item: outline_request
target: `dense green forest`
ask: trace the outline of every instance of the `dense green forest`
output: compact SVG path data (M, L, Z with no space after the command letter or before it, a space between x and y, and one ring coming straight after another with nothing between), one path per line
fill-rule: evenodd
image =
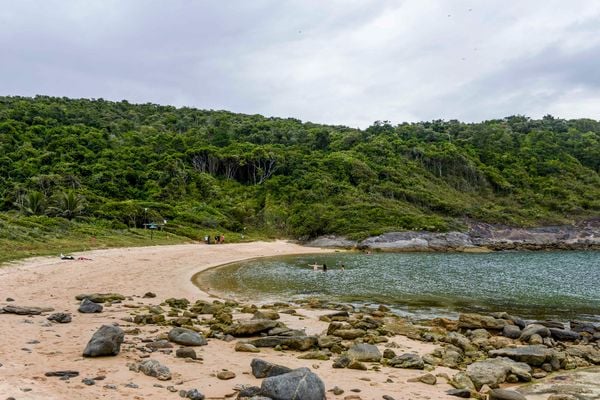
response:
M167 220L166 231L198 240L208 232L258 232L270 236L307 238L330 233L343 234L357 238L386 231L462 229L468 220L524 226L568 222L600 214L600 122L590 119L564 120L548 116L536 121L520 115L477 123L442 121L394 124L378 121L364 130L302 122L298 120L146 104L38 96L34 98L0 96L0 221L39 223L50 227L62 221L127 230L150 222Z

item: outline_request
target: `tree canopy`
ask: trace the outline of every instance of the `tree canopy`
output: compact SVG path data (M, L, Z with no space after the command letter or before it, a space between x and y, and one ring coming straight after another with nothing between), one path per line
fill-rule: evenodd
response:
M364 130L302 122L298 120L147 104L38 96L34 98L0 96L0 212L14 212L72 219L107 220L116 227L139 227L150 220L169 220L169 230L198 239L207 228L238 232L248 227L277 236L308 238L323 234L343 234L358 238L390 230L458 230L468 220L524 226L568 222L600 214L600 122L589 119L565 120L547 116L537 121L520 115L477 123L442 120L394 125L381 120Z

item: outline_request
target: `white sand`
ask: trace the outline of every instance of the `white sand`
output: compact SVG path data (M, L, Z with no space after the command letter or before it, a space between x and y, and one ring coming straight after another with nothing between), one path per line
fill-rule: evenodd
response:
M190 280L195 273L219 265L256 257L325 252L330 251L304 247L282 241L207 246L203 244L100 250L74 254L87 257L92 261L68 261L53 257L34 258L0 268L0 305L38 306L53 307L56 312L70 312L74 322L67 324L49 324L44 316L24 316L0 314L0 332L0 399L12 396L18 400L33 399L179 399L179 394L166 391L166 386L173 385L179 390L197 388L209 398L222 398L233 393L235 384L261 384L250 373L250 361L254 356L291 367L311 367L324 380L327 390L337 385L346 391L338 397L328 392L328 399L340 399L353 394L363 399L380 399L386 394L398 399L452 399L443 393L451 387L441 380L434 386L405 381L424 372L383 367L380 372L332 369L332 361L299 360L297 352L280 352L263 348L259 354L234 352L235 341L230 343L212 339L197 351L203 358L203 362L190 362L160 353L153 353L151 357L165 363L175 375L172 381L163 382L128 369L127 363L138 361L135 351L125 351L129 343L139 343L134 336L127 335L123 350L117 357L83 358L81 354L91 335L103 324L118 322L126 331L136 326L119 320L131 314L132 309L125 306L157 304L170 297L212 300L210 295L199 290ZM114 292L135 298L107 308L100 314L81 314L77 312L79 302L74 299L78 293ZM281 319L291 327L305 328L310 332L322 332L328 325L318 320L319 311L298 310L308 318L283 315ZM394 341L404 349L423 354L432 350L434 346L395 336ZM44 372L69 369L80 371L80 376L67 381L45 377ZM141 337L152 338L169 329L165 327L141 326ZM226 381L217 380L215 373L225 368L236 373L236 378ZM107 376L104 380L98 380L94 386L87 386L80 382L85 377L93 378L99 375ZM156 293L156 299L141 299L142 294L149 291ZM123 386L131 381L140 388L130 388ZM117 389L104 388L105 384L116 385ZM6 297L15 298L14 302L5 302ZM356 388L362 390L357 394L349 390ZM436 372L453 372L439 368Z

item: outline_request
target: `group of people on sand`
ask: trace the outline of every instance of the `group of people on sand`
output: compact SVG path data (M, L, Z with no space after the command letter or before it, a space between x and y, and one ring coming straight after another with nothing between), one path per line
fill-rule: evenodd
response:
M326 263L325 265L325 263L321 265L315 262L312 264L307 264L312 267L313 267L313 271L318 271L320 268L323 272L327 272L328 268ZM340 270L344 272L345 268L344 264L341 264L340 266Z
M225 242L225 238L224 234L219 234L221 235L215 235L214 238L214 244L224 244ZM212 239L210 235L206 235L204 238L205 243L208 244L213 244Z

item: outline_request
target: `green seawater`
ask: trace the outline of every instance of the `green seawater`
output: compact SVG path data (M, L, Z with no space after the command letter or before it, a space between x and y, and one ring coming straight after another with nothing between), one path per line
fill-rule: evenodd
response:
M195 277L195 284L218 295L256 302L295 300L310 297L315 297L356 304L384 304L392 307L396 312L420 317L451 316L459 312L486 312L503 311L526 318L551 318L563 320L574 318L600 321L600 251L559 251L555 252L501 252L481 254L449 253L377 253L369 255L361 253L338 253L323 255L307 255L257 259L238 264L232 264L204 272ZM327 264L328 272L315 271L307 264Z

